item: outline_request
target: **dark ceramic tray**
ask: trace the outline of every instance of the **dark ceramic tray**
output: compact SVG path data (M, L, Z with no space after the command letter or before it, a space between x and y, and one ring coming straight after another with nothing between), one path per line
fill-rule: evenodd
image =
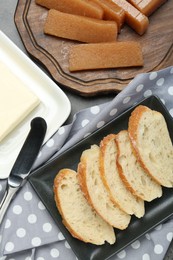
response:
M146 212L143 218L139 219L133 216L128 228L125 231L115 230L117 238L116 244L112 245L106 244L102 246L97 246L85 243L73 238L64 226L60 215L55 205L53 191L53 181L58 171L63 168L70 168L76 170L82 151L88 148L93 144L99 144L102 138L108 134L113 133L117 133L123 129L127 129L128 119L134 107L133 107L106 125L78 143L60 156L52 160L44 166L39 169L32 174L29 180L32 185L50 213L67 240L78 259L83 259L101 260L106 259L120 251L141 236L168 218L173 214L173 190L171 189L164 188L162 197L149 203L145 203ZM173 124L171 116L162 103L157 97L152 96L139 103L149 107L162 113L166 120L172 141L173 141Z

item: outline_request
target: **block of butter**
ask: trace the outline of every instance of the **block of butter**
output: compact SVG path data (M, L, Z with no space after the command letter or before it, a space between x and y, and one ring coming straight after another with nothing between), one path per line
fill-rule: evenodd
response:
M4 63L0 61L0 143L19 123L23 122L22 121L40 102L39 98L32 92L27 87Z

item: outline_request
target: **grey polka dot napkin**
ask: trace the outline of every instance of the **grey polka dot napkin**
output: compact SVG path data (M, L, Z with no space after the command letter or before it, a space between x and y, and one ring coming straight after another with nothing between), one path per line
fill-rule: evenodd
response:
M72 250L46 209L28 182L26 185L20 190L11 204L0 228L0 260L51 260L56 259L63 260L65 259L72 260L77 259ZM81 111L74 116L72 123L61 127L47 143L43 147L33 168L35 168L52 158L60 154L73 145L120 114L128 108L141 100L145 97L152 95L157 95L166 106L173 118L173 66L160 71L138 75L129 85L110 102ZM135 259L148 260L163 259L167 249L172 239L173 233L173 217L164 222L149 233L146 234L119 253L110 258L112 260L124 259L125 260L131 260ZM6 184L6 180L0 181L0 201L2 199Z

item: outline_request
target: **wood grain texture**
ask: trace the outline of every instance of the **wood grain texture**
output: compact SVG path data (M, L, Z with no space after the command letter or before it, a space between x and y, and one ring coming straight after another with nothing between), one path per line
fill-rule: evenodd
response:
M118 37L118 41L134 40L140 42L142 46L144 58L144 66L141 68L128 68L100 70L69 73L68 66L69 49L73 44L78 44L80 43L55 37L46 35L43 32L43 28L48 10L35 4L35 0L19 0L16 9L15 15L14 17L16 26L26 49L31 56L45 66L54 80L61 85L62 88L66 88L77 93L77 94L85 96L90 96L115 92L116 93L124 89L131 80L138 74L158 70L173 65L173 1L169 0L157 10L154 14L149 17L150 24L146 33L142 36L139 35L126 25L122 29Z

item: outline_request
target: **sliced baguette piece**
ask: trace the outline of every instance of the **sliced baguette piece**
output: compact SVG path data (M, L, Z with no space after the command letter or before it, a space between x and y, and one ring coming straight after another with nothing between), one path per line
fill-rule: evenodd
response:
M134 109L129 119L129 123L128 128L129 134L132 144L137 156L141 163L143 168L152 176L154 180L158 182L161 185L167 187L173 187L173 148L171 140L169 134L166 122L163 116L160 112L152 110L145 106L140 105Z
M85 195L88 201L100 216L108 223L112 226L119 229L123 230L123 229L127 228L131 218L129 214L125 213L121 210L111 201L108 193L103 183L100 175L99 164L99 160L100 150L98 145L92 145L90 149L85 150L82 154L80 162L78 166L78 173L79 181L81 188Z
M162 196L162 189L160 185L154 181L148 173L141 166L134 153L133 150L130 140L128 132L129 131L123 130L116 135L116 141L118 149L118 153L117 160L120 176L128 189L136 196L137 196L142 199L149 202L153 200Z
M125 212L129 214L134 215L139 218L143 216L145 211L144 206L144 201L138 198L131 193L124 184L119 175L119 173L118 168L116 163L117 157L117 146L115 140L116 135L114 134L110 134L105 137L102 140L100 144L100 151L101 149L100 157L100 164L101 176L105 186L110 195L113 202L117 204L119 208L120 208Z
M63 220L64 224L71 234L74 237L87 243L90 243L98 245L102 245L106 241L111 244L115 243L115 239L116 240L113 228L108 224L98 215L96 213L88 203L83 194L80 188L78 181L77 174L75 171L68 169L62 169L57 175L54 180L54 189L55 201Z

